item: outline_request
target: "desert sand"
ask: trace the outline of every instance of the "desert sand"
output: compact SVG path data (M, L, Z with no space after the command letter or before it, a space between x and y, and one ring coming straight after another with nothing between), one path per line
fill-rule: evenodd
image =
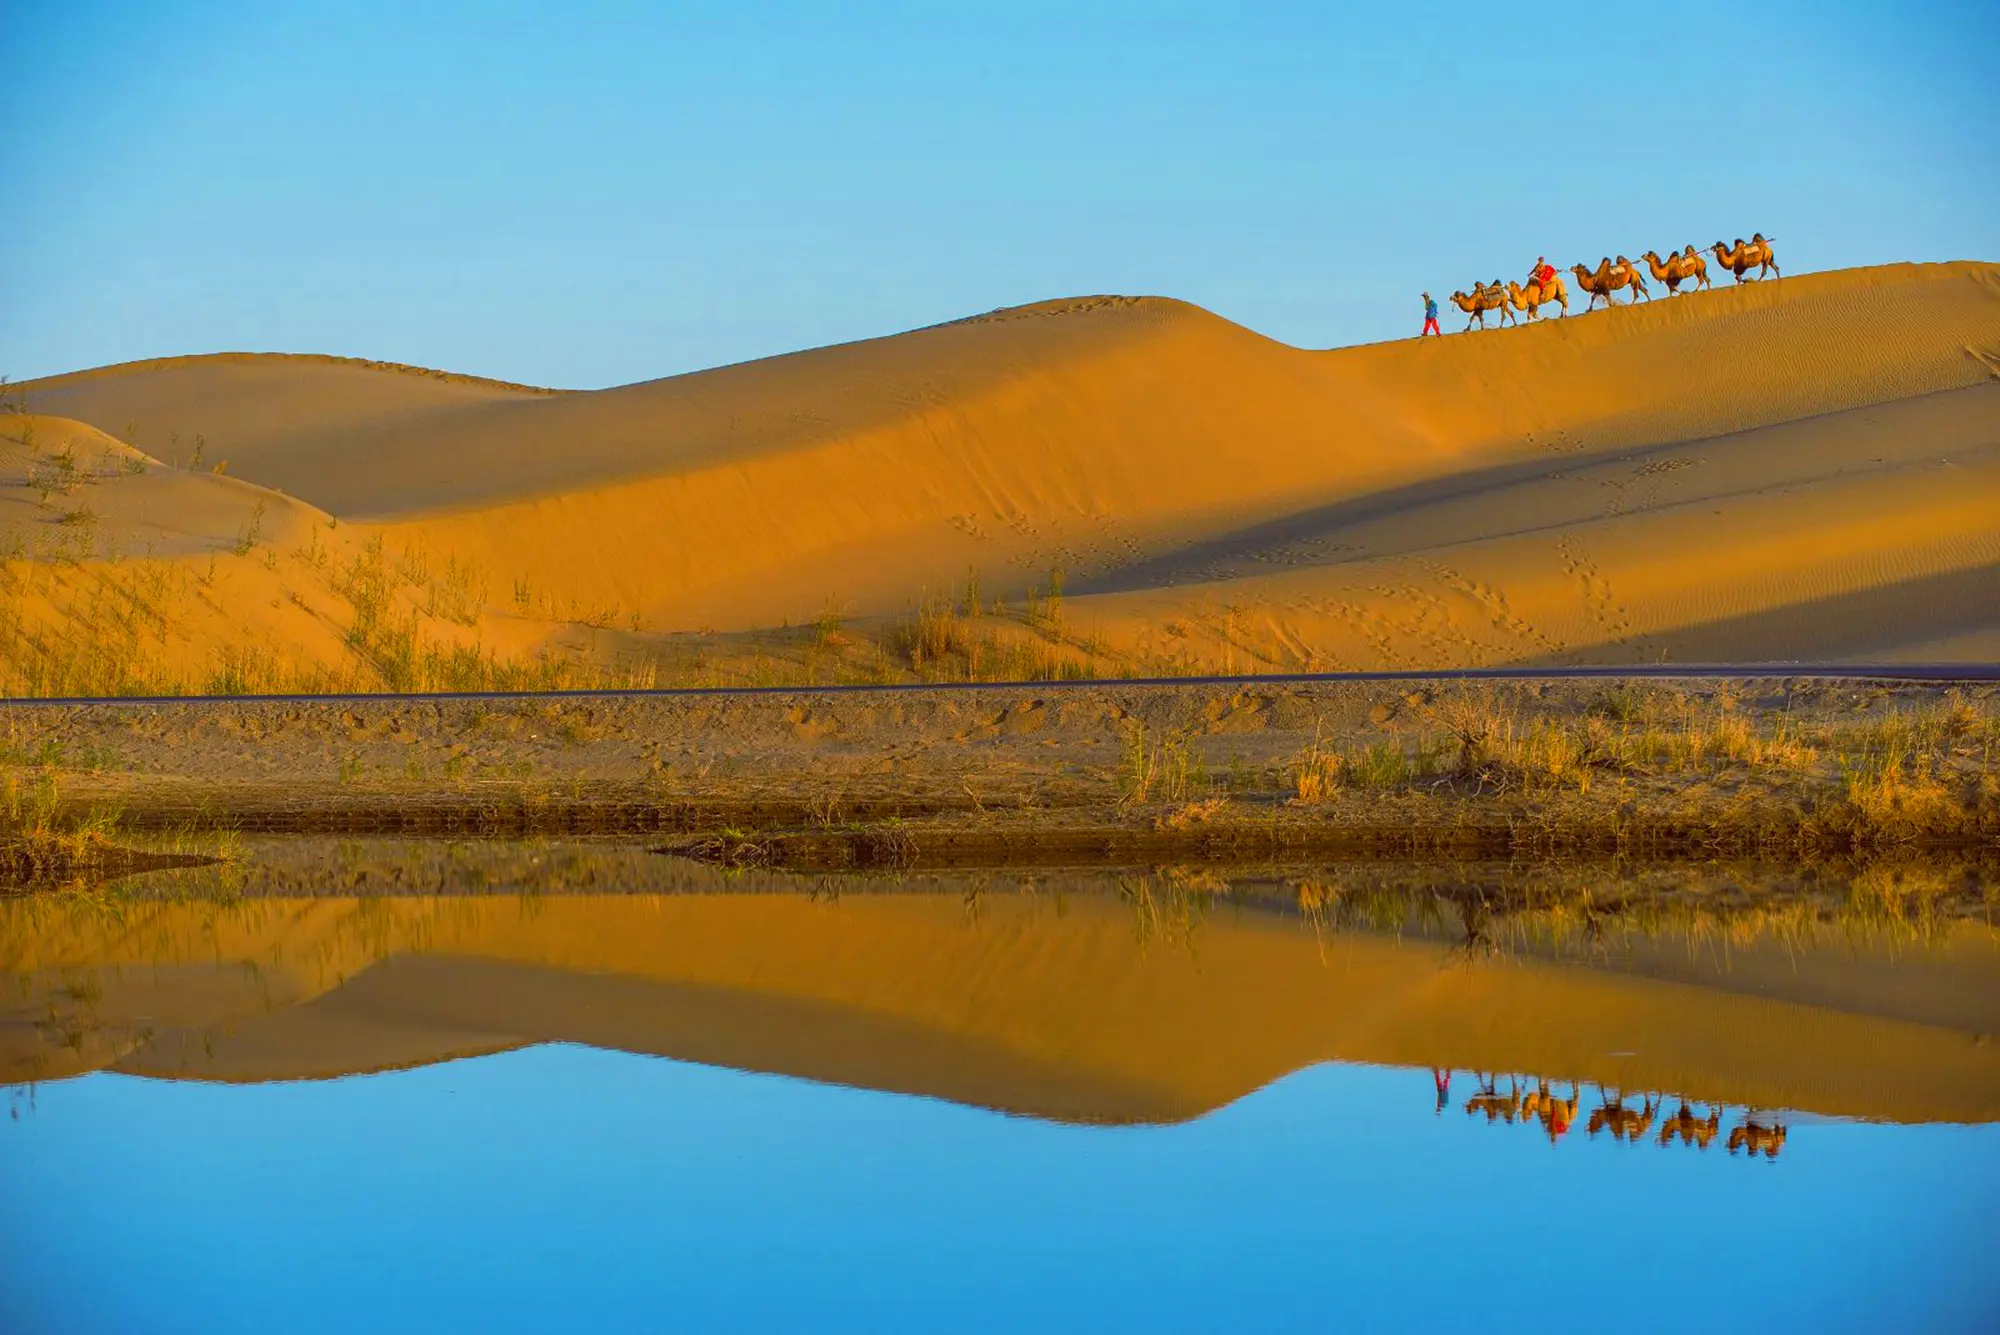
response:
M806 895L793 880L740 879L658 859L679 882L669 894L251 899L228 903L130 901L115 916L75 902L0 901L0 971L13 979L0 1006L0 1081L60 1078L98 1068L156 1077L241 1081L328 1078L560 1040L919 1094L1071 1121L1167 1121L1199 1116L1320 1059L1523 1072L1723 1102L1897 1120L1989 1120L2000 1114L2000 1052L1991 1045L2000 939L1987 924L1961 924L1923 946L1836 933L1817 951L1788 936L1695 944L1670 937L1568 960L1534 952L1469 966L1439 940L1351 931L1315 933L1307 922L1214 899L1196 920L1176 922L1171 885L1106 887L1044 879L1028 892L997 882L976 902L959 887L933 893ZM1137 894L1157 896L1158 928L1135 932Z
M1322 351L1283 346L1194 306L1161 298L1099 297L1023 306L909 333L599 391L563 392L328 357L227 354L133 363L25 383L0 445L0 523L0 686L10 692L506 683L491 664L559 661L641 682L919 676L1365 669L1580 662L1995 659L2000 648L2000 266L1889 265L1790 277L1500 331ZM980 640L1032 643L1040 657L978 656Z

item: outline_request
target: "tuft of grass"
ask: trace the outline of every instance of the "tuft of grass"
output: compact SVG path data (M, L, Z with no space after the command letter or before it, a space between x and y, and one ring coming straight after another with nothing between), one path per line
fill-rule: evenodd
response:
M1117 778L1121 805L1136 805L1153 801L1186 802L1195 792L1205 792L1210 785L1205 767L1184 733L1172 732L1154 734L1142 721L1132 720L1125 729Z
M1066 572L1058 568L1051 571L1047 592L1031 587L1026 594L1026 616L1028 624L1057 639L1062 637L1064 625L1063 594Z
M825 650L838 648L846 643L841 633L844 622L843 614L838 607L828 604L812 622L812 642L815 648Z
M1381 739L1349 754L1315 736L1314 742L1294 758L1291 770L1294 801L1301 806L1326 802L1344 789L1381 790L1398 788L1445 773L1446 747L1427 736L1418 736L1412 746L1399 739Z
M423 611L425 615L468 627L476 625L486 600L486 585L470 564L460 561L456 556L448 556L439 575L423 581L424 597Z
M266 502L261 499L257 503L248 524L241 530L232 546L232 550L235 555L244 556L250 553L261 539L262 533L262 524L267 512Z
M905 660L913 671L935 673L939 666L955 659L965 661L967 677L975 675L980 643L965 619L959 615L954 599L926 595L920 602L911 618L893 624L885 638L891 653Z
M45 769L25 783L12 774L0 776L0 878L20 880L65 875L100 858L116 825L117 812L102 806L79 814L66 811L54 771Z
M1224 793L1183 803L1164 814L1155 823L1155 829L1179 831L1207 823L1221 813L1229 804L1229 797Z

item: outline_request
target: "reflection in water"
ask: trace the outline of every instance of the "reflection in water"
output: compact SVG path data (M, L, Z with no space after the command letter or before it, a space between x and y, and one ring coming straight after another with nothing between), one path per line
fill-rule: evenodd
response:
M1441 1069L1536 1072L1553 1086L1665 1091L1691 1102L1911 1121L2000 1118L2000 936L1980 918L1988 887L1965 869L1908 868L1849 877L1781 871L1768 884L1742 869L1350 866L1287 870L915 877L894 881L725 874L614 848L373 843L255 855L264 876L286 856L359 893L191 898L182 873L147 879L132 893L0 902L0 1080L49 1080L101 1069L160 1077L234 1081L335 1077L563 1041L940 1097L1065 1122L1158 1122L1198 1117L1316 1061L1347 1060ZM591 893L402 893L469 882L497 889L549 866ZM1538 1082L1481 1091L1495 1117L1546 1107ZM624 875L668 877L673 893L603 893ZM1746 1130L1744 1149L1774 1140Z
M1659 1325L1705 1308L1732 1328L1981 1327L2000 1299L1976 1252L2000 1224L1990 1187L2000 1167L2000 937L1984 916L1991 888L1978 870L1370 866L857 879L724 874L612 847L361 843L257 849L219 897L213 871L147 877L112 891L0 903L0 1252L13 1262L11 1329L250 1329L459 1328L1431 1329L1448 1288L1515 1309L1550 1300L1550 1221L1633 1204L1758 1227L1758 1267L1686 1267L1680 1248L1633 1248L1621 1227L1563 1232L1561 1291ZM87 1267L118 1257L116 1285Z
M1636 1145L1646 1138L1670 1101L1678 1102L1677 1111L1664 1117L1653 1143L1662 1148L1677 1144L1706 1151L1718 1136L1727 1110L1724 1104L1709 1101L1699 1114L1688 1098L1649 1092L1635 1095L1600 1087L1585 1126L1590 1139L1606 1133L1610 1140ZM1545 1078L1508 1075L1504 1092L1499 1087L1499 1075L1470 1073L1477 1085L1462 1105L1468 1118L1483 1114L1486 1122L1539 1128L1552 1146L1561 1141L1574 1124L1584 1098L1584 1085L1572 1082L1566 1096L1558 1093ZM1780 1116L1744 1107L1724 1144L1731 1156L1744 1151L1775 1160L1786 1141L1786 1128ZM1439 1115L1449 1106L1453 1071L1432 1070Z
M758 1330L1435 1330L1460 1310L1525 1310L1559 1301L1619 1315L1620 1330L1683 1330L1692 1311L1725 1330L1990 1330L2000 1294L1984 1254L2000 1218L1989 1184L2000 1176L2000 1128L1803 1121L1772 1170L1745 1171L1729 1156L1634 1148L1674 1120L1663 1101L1653 1133L1582 1135L1590 1110L1618 1094L1552 1081L1551 1121L1583 1108L1558 1150L1547 1145L1534 1080L1459 1075L1455 1102L1519 1093L1520 1112L1426 1117L1435 1071L1318 1064L1191 1122L1112 1128L1004 1116L955 1104L556 1044L358 1079L231 1085L94 1075L40 1086L18 1121L0 1122L0 1246L10 1260L9 1330ZM1754 1238L1755 1265L1728 1264L1732 1237ZM1689 1238L1671 1220L1710 1221Z

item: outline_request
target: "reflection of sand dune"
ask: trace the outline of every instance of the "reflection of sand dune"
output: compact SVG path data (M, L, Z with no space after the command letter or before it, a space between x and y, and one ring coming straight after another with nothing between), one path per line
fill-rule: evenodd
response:
M1989 513L2000 482L2000 281L1992 265L1892 266L1812 275L1480 336L1314 352L1278 345L1197 308L1161 299L1098 298L1029 306L897 336L602 391L558 394L328 359L227 356L144 363L29 383L31 408L121 435L156 458L186 457L197 434L234 475L343 518L342 538L421 542L483 572L486 643L525 644L559 630L509 602L510 588L661 631L798 624L828 606L879 615L979 569L987 591L1013 599L1057 567L1069 572L1074 619L1131 652L1234 654L1239 665L1434 666L1575 655L1619 662L1693 651L1720 657L1993 653L2000 538ZM1887 597L1879 623L1837 625L1796 611L1924 581L1924 599ZM266 617L261 587L242 601L309 656L335 654L302 616ZM225 550L241 522L217 511L211 541ZM37 516L17 507L0 522L25 532ZM149 501L151 514L195 501L192 493Z
M1991 1024L2000 944L1987 929L1962 928L1948 948L1909 955L1910 1003L1882 988L1872 959L1866 1012L1811 1001L1847 966L1845 951L1812 957L1805 986L1785 949L1739 948L1724 975L1683 981L1528 959L1467 968L1437 943L1340 934L1320 943L1299 924L1217 910L1184 945L1140 938L1126 907L1102 896L989 898L974 923L955 897L865 896L829 903L782 895L339 901L138 906L114 923L9 905L7 968L28 980L1 1014L5 1079L49 1078L96 1066L152 1075L230 1080L324 1077L539 1042L571 1041L946 1098L1068 1120L1168 1120L1200 1115L1318 1059L1519 1071L1748 1105L1911 1120L2000 1119L2000 1052L1973 1037Z

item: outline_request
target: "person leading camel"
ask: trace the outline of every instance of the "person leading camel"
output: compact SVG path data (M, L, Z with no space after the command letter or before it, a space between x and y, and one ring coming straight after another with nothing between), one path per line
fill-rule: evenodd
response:
M1427 335L1441 335L1441 329L1438 323L1438 305L1426 291L1423 295L1425 311L1424 325L1420 334L1420 338Z

